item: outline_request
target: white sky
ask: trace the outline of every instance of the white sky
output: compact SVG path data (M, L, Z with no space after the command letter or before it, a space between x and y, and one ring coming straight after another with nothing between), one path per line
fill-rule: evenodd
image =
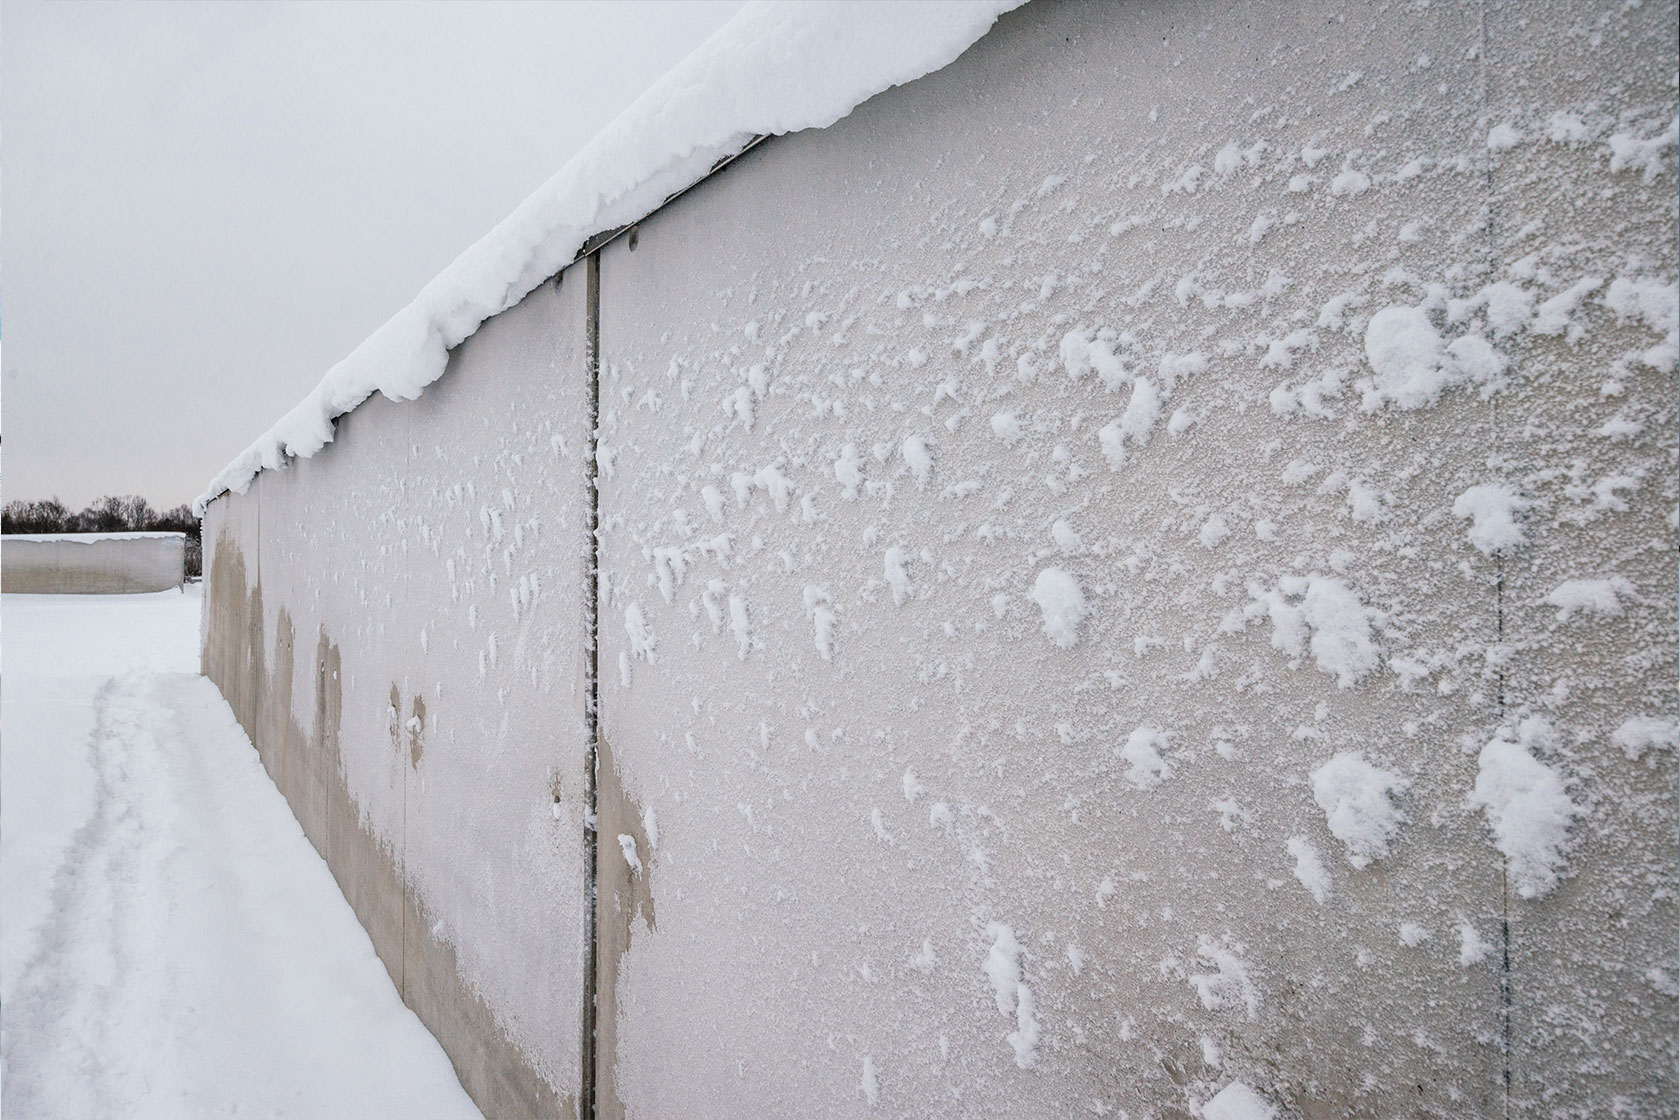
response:
M7 0L0 7L0 322L3 326L4 500L58 496L74 509L105 493L140 493L161 508L191 500L215 472L307 393L323 374L561 166L595 132L734 13L741 0L570 3L48 4Z

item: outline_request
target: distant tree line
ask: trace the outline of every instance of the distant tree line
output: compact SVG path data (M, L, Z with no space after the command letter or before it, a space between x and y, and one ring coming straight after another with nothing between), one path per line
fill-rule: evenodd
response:
M79 512L73 512L56 498L34 501L15 501L6 503L0 513L0 533L69 533L155 531L182 532L195 539L200 536L200 523L186 504L161 512L154 509L143 496L103 496Z
M187 537L187 573L198 576L201 566L200 522L186 503L165 511L155 510L143 496L101 496L80 512L73 512L56 498L32 501L11 501L0 508L0 534L38 534L155 531L184 533Z

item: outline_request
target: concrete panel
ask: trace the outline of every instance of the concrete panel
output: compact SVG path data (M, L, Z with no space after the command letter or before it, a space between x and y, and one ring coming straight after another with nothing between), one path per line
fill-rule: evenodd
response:
M1530 857L1507 860L1513 1116L1668 1116L1676 1111L1676 825L1680 787L1672 730L1676 725L1676 505L1679 383L1675 368L1676 189L1672 141L1654 163L1639 157L1641 143L1675 125L1676 6L1588 9L1548 4L1493 8L1488 15L1489 126L1510 129L1492 168L1485 282L1532 299L1536 316L1507 339L1514 391L1499 397L1499 436L1488 450L1485 476L1519 496L1522 539L1488 562L1500 584L1503 617L1502 738L1557 776L1575 809L1555 886ZM1668 318L1660 325L1638 310L1640 289Z
M173 533L123 533L79 535L14 535L0 538L0 584L6 593L86 594L154 592L182 586L184 575L185 535Z
M257 570L259 517L262 488L259 484L235 500L218 501L207 509L200 528L205 549L205 584L203 672L216 683L247 735L251 738L271 775L278 775L279 746L258 732L257 719L268 680L268 654L263 622L261 579Z
M1038 3L1011 15L951 68L875 99L829 130L774 140L606 249L602 264L602 839L602 870L600 1114L643 1117L862 1113L1191 1115L1234 1078L1301 1116L1536 1114L1558 1101L1585 1113L1615 1099L1673 1112L1673 928L1673 755L1569 769L1576 796L1599 807L1568 884L1521 912L1532 949L1507 956L1508 866L1473 798L1482 746L1510 721L1516 657L1537 699L1560 675L1606 681L1595 734L1626 712L1672 718L1673 645L1672 381L1646 378L1642 502L1620 517L1628 539L1561 535L1541 584L1653 543L1627 567L1643 606L1619 633L1548 655L1542 627L1518 649L1506 637L1511 577L1466 534L1498 527L1466 492L1511 470L1502 450L1525 439L1522 470L1563 495L1572 482L1570 449L1543 434L1569 402L1534 379L1584 376L1586 351L1548 342L1535 369L1476 294L1529 233L1490 233L1489 206L1518 184L1557 194L1566 154L1502 144L1490 57L1527 82L1524 129L1616 82L1658 125L1674 118L1672 13L1580 4L1533 15L1452 4L1400 11L1316 5ZM1644 67L1581 63L1567 84L1523 30L1540 21L1651 59ZM1672 169L1626 195L1629 219L1667 254L1673 243ZM1057 618L1058 575L1073 578L1085 610ZM1608 127L1575 158L1604 175ZM1607 955L1594 964L1568 945L1592 928ZM1671 285L1671 255L1639 266ZM1612 685L1633 656L1644 683ZM1605 234L1625 256L1632 225Z
M468 1090L489 1116L560 1116L576 1114L587 888L583 849L585 790L583 587L588 559L584 463L587 423L581 286L549 283L452 352L448 373L417 403L372 400L341 421L331 449L262 474L247 494L220 498L209 508L207 671L225 690L312 841L323 853L407 1001L443 1043Z

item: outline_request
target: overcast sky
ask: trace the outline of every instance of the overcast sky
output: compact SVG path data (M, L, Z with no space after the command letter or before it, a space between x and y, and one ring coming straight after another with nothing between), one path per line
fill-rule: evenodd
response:
M0 321L3 337L4 500L57 496L76 509L103 493L140 493L162 508L191 500L213 474L315 386L321 376L562 165L595 132L734 13L740 0L584 3L50 4L4 1L0 11Z

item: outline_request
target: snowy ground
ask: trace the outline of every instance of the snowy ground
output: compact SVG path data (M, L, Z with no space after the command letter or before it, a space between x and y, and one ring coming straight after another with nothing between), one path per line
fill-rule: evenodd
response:
M199 597L195 589L145 596L4 596L3 747L0 751L0 1048L5 1117L478 1117L439 1045L401 1001L359 924L215 688L198 674Z

